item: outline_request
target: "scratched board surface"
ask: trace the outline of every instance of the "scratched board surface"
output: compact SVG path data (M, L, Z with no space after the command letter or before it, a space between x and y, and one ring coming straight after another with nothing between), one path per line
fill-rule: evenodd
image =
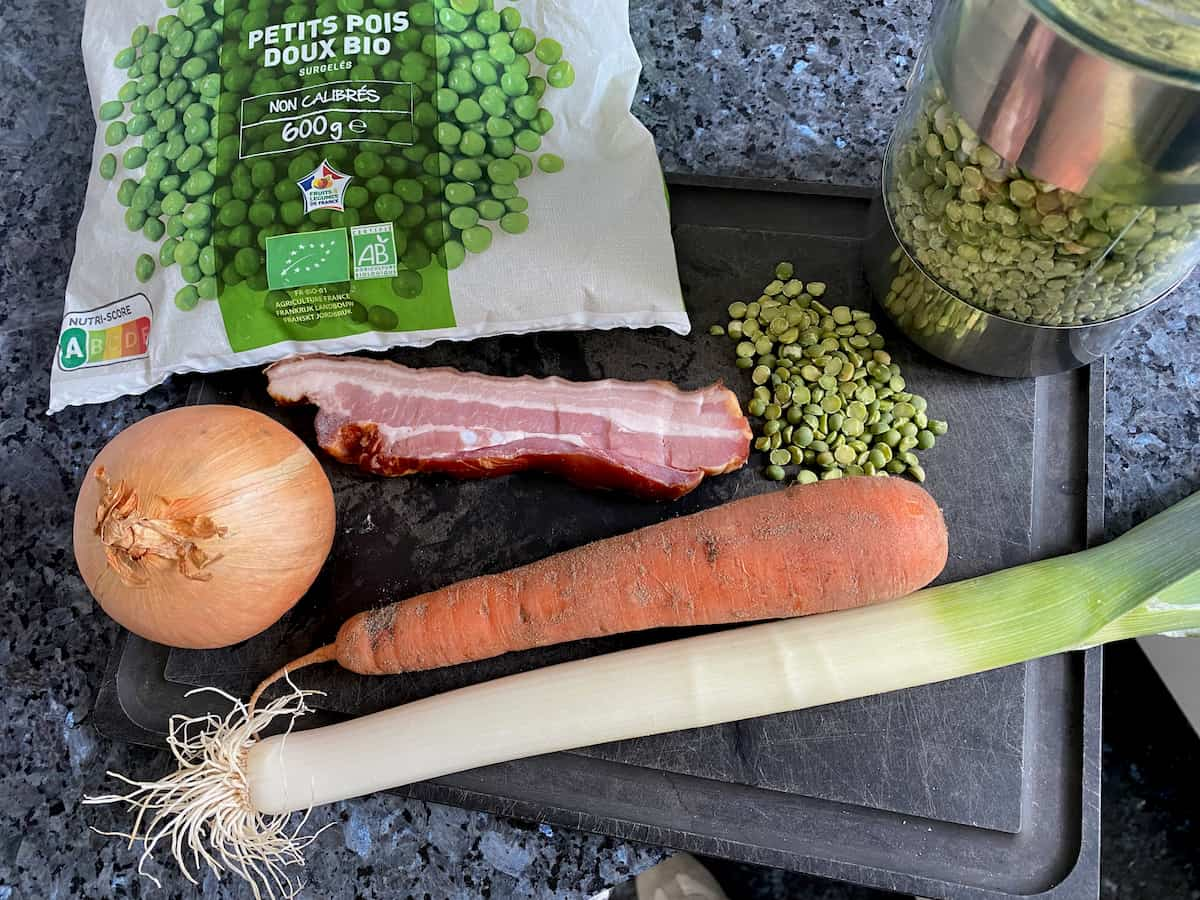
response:
M621 766L699 777L708 785L793 794L1005 832L1020 830L1027 670L1020 666L965 679L816 709L575 751L590 761L597 780ZM216 686L244 695L274 668L333 638L341 621L361 610L417 594L469 576L504 570L571 547L776 487L761 477L762 455L754 453L746 470L707 482L674 505L652 504L609 493L588 493L538 473L467 483L430 475L383 481L325 461L337 496L339 531L330 561L310 594L276 626L251 641L216 652L171 651L166 677L183 684ZM392 353L393 358L415 366L446 365L493 374L667 380L692 389L721 379L746 396L749 378L735 367L729 341L706 333L732 299L753 300L781 258L792 258L804 279L826 281L830 301L866 308L871 304L860 270L860 237L865 204L831 201L829 215L793 222L776 210L757 222L755 208L737 210L738 221L725 222L722 208L693 208L685 197L676 201L678 262L695 333L685 338L659 330L511 337ZM956 580L1020 563L1031 557L1034 384L973 376L932 361L884 327L892 351L913 388L927 397L932 414L950 421L951 432L923 457L931 491L946 513L952 554L942 580ZM318 705L340 713L360 714L530 668L673 637L685 632L657 632L570 644L428 673L366 679L328 666L306 670L299 683L328 693ZM202 397L259 408L281 419L312 443L312 409L274 409L256 372L210 378ZM553 783L554 756L546 758L547 784ZM555 807L572 808L566 796L551 798ZM614 703L637 704L637 696L613 698Z

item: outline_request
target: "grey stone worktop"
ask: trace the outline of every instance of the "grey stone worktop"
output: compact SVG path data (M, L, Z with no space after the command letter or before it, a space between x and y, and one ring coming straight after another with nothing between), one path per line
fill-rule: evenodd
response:
M80 808L81 793L101 788L104 769L145 773L165 766L156 754L106 742L88 720L97 685L118 636L117 628L97 610L73 569L69 529L73 495L86 464L107 439L138 418L181 402L179 382L137 397L46 418L48 372L94 133L78 47L83 0L2 0L0 38L0 473L0 900L142 895L133 854L85 829L114 824L112 817ZM633 0L632 27L646 67L635 108L656 136L669 171L870 184L877 176L881 152L931 9L928 0L725 0ZM318 811L317 820L337 823L310 855L310 897L585 897L661 859L661 850L449 808L387 798L359 800ZM1200 282L1194 280L1143 322L1112 357L1108 403L1107 492L1110 529L1119 531L1200 485ZM1189 807L1154 762L1113 737L1106 751L1105 897L1200 898L1194 802ZM867 896L732 866L742 897ZM177 876L152 868L164 881L163 897L242 897L245 893L207 879L198 893ZM1170 739L1176 772L1195 769L1195 741L1175 724ZM1154 735L1170 715L1140 724ZM1161 704L1162 689L1147 677L1147 688Z

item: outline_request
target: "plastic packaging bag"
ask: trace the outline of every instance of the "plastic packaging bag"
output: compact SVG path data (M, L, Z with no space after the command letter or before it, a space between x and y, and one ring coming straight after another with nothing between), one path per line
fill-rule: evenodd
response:
M624 0L521 0L511 5L483 0L185 0L169 8L159 0L88 0L83 36L87 75L100 128L53 367L51 410L143 392L174 373L225 370L309 352L336 353L530 331L663 326L684 334L689 328L678 281L663 182L651 137L628 111L640 70Z

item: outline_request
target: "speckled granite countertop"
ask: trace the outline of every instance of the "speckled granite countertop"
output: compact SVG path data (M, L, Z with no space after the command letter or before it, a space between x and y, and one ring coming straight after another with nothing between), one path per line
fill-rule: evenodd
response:
M72 567L69 524L75 486L93 453L123 426L183 399L178 383L132 398L47 419L48 349L54 345L89 159L92 123L78 47L83 0L5 0L0 45L0 149L6 185L0 212L0 679L4 712L0 725L0 900L142 895L131 853L83 829L114 825L108 814L80 810L80 794L100 788L105 768L137 773L162 767L151 753L102 740L88 721L94 691L119 632L97 611ZM633 31L646 65L636 111L656 135L665 165L671 171L869 184L877 175L882 150L930 11L929 0L798 0L787 5L754 0L733 4L632 0ZM655 863L664 851L447 808L386 798L361 800L321 810L315 818L337 823L311 854L309 897L572 898L587 896ZM1196 766L1197 746L1134 651L1121 650L1109 665L1125 696L1105 757L1105 897L1200 899L1195 789L1180 787L1171 776ZM1111 531L1118 532L1200 485L1200 284L1196 279L1142 322L1114 355L1111 363L1106 484ZM721 873L734 897L862 898L876 894L745 867L724 866ZM165 881L162 896L242 897L245 892L205 879L199 892L174 875L152 868Z

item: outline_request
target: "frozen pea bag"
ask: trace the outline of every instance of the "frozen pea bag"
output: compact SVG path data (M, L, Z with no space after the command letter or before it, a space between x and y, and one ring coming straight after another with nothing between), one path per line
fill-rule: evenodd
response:
M175 373L213 371L260 364L301 353L336 353L532 331L664 326L682 334L690 329L680 290L660 169L651 137L628 110L641 68L628 29L625 0L87 0L82 44L98 127L92 171L67 291L66 312L53 361L51 411L143 392Z

